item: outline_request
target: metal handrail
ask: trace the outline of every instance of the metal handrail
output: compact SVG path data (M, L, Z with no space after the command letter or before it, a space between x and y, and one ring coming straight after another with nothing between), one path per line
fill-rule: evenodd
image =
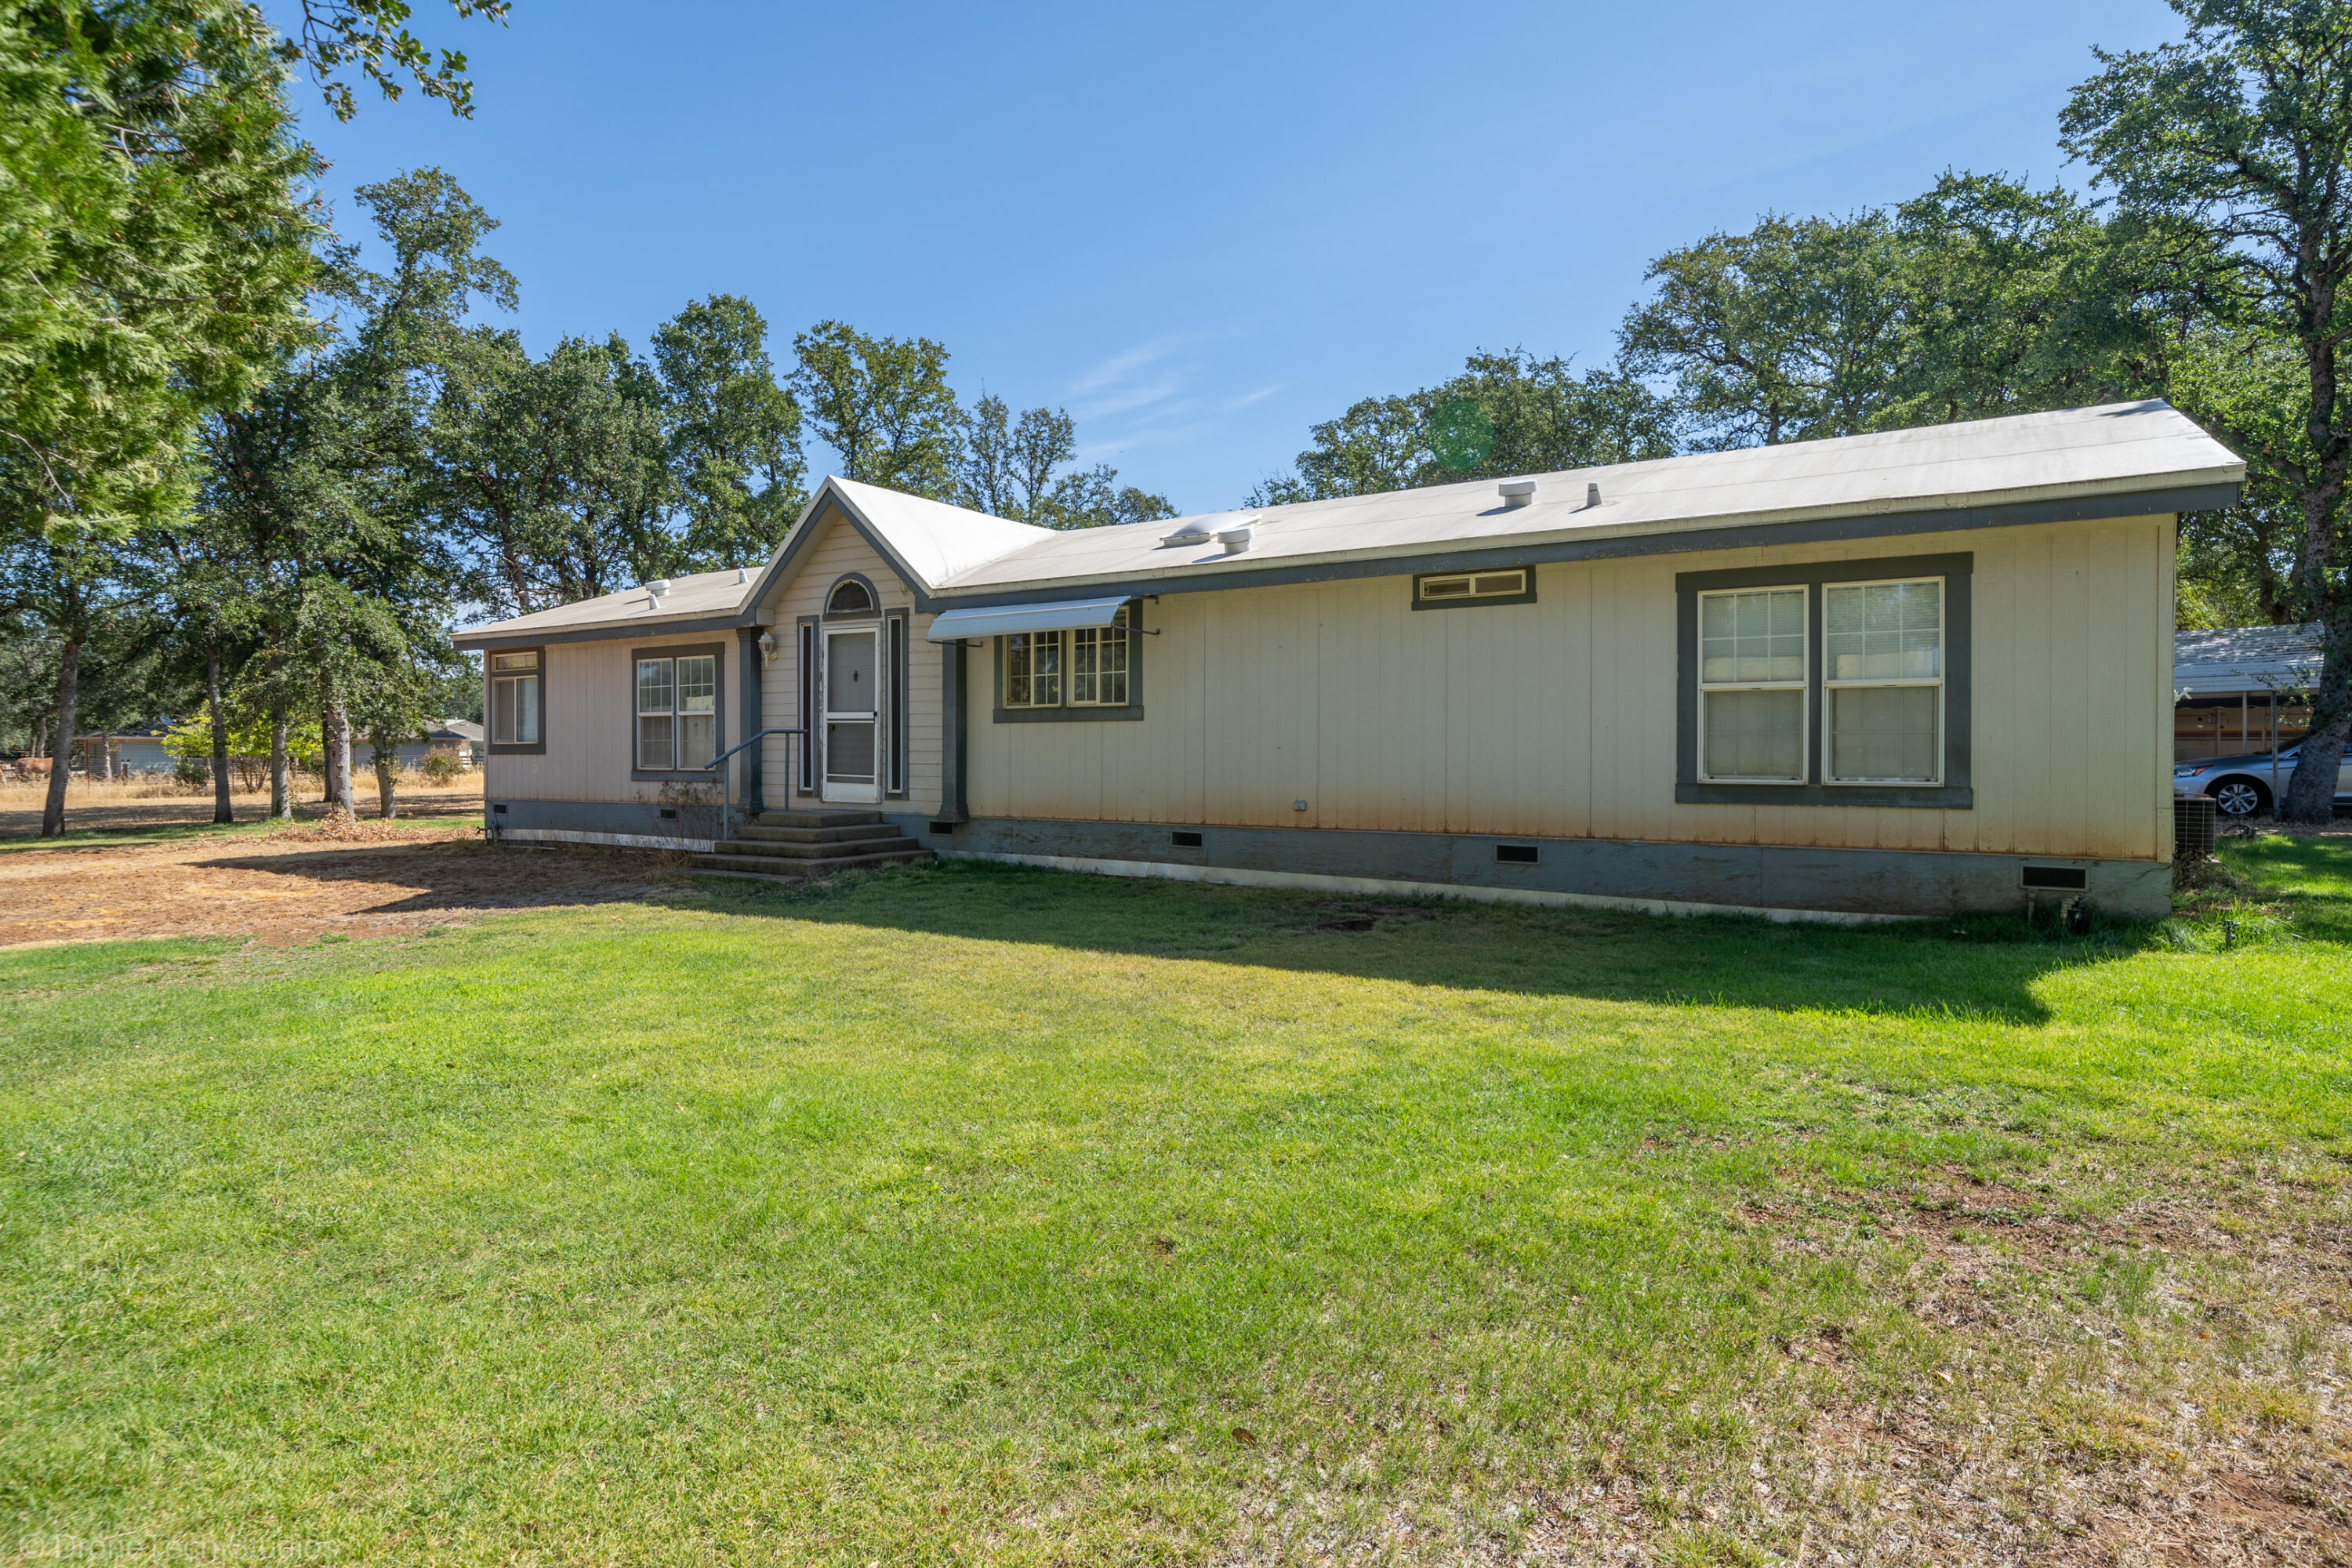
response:
M702 771L719 772L733 756L766 738L781 735L787 738L784 763L788 777L792 760L790 740L798 736L805 745L807 733L806 727L790 728L778 727L764 729L716 756ZM730 774L720 773L719 780L722 789L722 816L719 841L731 837L732 794Z

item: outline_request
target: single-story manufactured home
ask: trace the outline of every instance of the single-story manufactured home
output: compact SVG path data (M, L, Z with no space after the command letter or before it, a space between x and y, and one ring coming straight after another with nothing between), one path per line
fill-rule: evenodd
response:
M922 850L1099 872L1322 889L1832 919L2003 909L2053 892L2143 916L2169 907L2176 514L2234 502L2243 465L2175 409L2151 401L1080 531L1054 531L830 478L777 552L760 567L679 578L465 631L457 641L485 655L488 823L506 837L707 847L714 868L757 870L786 853L823 865Z

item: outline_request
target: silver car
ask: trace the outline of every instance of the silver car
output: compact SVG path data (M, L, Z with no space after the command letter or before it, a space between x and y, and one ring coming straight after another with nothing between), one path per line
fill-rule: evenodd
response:
M2176 795L2207 795L2214 798L2220 816L2239 820L2272 811L2274 800L2287 789L2301 749L2299 743L2281 749L2276 754L2265 752L2177 763L2172 780ZM2335 799L2338 809L2352 805L2352 748L2347 748L2338 772Z

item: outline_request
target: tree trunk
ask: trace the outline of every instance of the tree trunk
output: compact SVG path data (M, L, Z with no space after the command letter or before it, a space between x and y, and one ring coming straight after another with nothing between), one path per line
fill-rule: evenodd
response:
M58 732L61 742L53 752L49 782L45 802L40 837L56 837L65 833L65 806L71 737L77 714L78 667L81 643L78 637L67 639L62 647L58 705Z
M331 700L324 712L322 724L325 744L326 801L331 814L347 816L355 816L352 768L352 725L341 701Z
M2332 821L2340 765L2348 737L2352 737L2352 604L2328 605L2321 620L2323 663L2321 677L2314 694L2311 730L2299 749L2296 765L2276 811L2283 821L2324 825Z
M373 738L372 760L379 794L379 817L389 821L395 816L394 797L399 758L397 742L389 743L380 735Z
M273 700L271 718L271 752L270 760L271 802L269 815L272 820L290 820L293 816L288 736L288 721L283 700Z
M208 649L206 689L211 731L211 768L214 784L214 823L222 825L235 822L221 682L221 658L217 647Z

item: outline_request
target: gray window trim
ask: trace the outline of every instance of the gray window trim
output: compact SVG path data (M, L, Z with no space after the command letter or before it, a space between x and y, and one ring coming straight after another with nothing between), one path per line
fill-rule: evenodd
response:
M871 579L858 571L840 574L826 588L821 605L824 619L848 621L875 619L883 614L883 598ZM841 586L854 582L865 591L873 608L862 611L834 612L831 608L831 601Z
M793 795L814 798L820 794L822 725L815 718L817 668L822 621L821 616L804 615L797 617L797 721L802 730L799 770L791 785Z
M885 611L883 621L883 661L887 673L888 702L886 718L887 752L883 793L886 798L904 799L909 795L911 780L909 759L911 664L910 610L900 608Z
M993 637L992 685L992 721L999 723L1036 723L1142 721L1145 716L1143 702L1143 650L1142 601L1129 601L1129 702L1122 706L1073 706L1069 701L1069 676L1065 671L1062 706L1050 708L1007 708L1003 699L1006 665L1003 636Z
M1417 573L1412 577L1410 608L1415 611L1462 608L1489 608L1537 603L1538 571L1534 563L1514 563L1459 571ZM1424 601L1421 592L1421 584L1429 577L1449 577L1505 571L1525 571L1528 591L1518 595Z
M1801 563L1784 565L1676 574L1676 803L1972 809L1970 758L1972 552L1944 554ZM1945 783L1933 785L1830 784L1822 781L1821 742L1825 713L1822 658L1824 585L1927 575L1945 578ZM1806 719L1806 784L1701 783L1697 778L1697 603L1700 593L1727 589L1801 586L1808 589Z
M550 663L544 645L499 646L483 650L482 672L485 722L484 730L486 755L542 755L546 753L549 724ZM492 655L530 652L538 655L540 689L540 740L530 743L494 743L490 739L494 719Z
M730 743L726 712L729 681L725 644L662 644L631 648L628 664L628 742L632 780L653 782L683 781L718 781L719 773L706 769L648 770L637 767L635 679L638 660L649 658L674 658L709 656L714 658L714 752L723 752Z

